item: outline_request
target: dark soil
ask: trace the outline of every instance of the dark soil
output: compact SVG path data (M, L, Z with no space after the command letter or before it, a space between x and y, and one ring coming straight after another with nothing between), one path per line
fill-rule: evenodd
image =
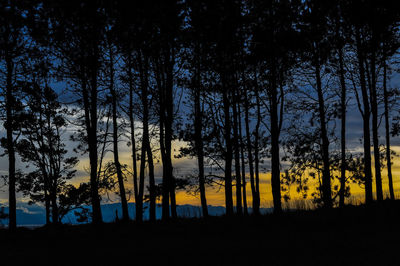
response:
M372 206L349 206L343 209L287 212L281 215L267 215L259 217L213 217L207 220L185 219L164 223L160 222L154 223L104 224L100 226L83 225L75 226L46 227L34 229L19 228L17 232L12 233L5 230L0 231L0 265L182 265L362 265L400 265L400 201L386 201Z

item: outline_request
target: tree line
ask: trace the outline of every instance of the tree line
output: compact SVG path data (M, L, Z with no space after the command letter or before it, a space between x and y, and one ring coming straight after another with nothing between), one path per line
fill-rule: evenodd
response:
M290 199L290 186L294 186L303 197L311 196L317 205L325 208L342 207L350 194L350 183L358 183L365 191L365 203L373 202L373 176L375 180L376 200L383 201L382 173L386 167L390 200L395 198L393 182L391 139L399 134L398 90L389 84L398 63L400 9L398 1L350 0L321 1L313 0L228 0L170 0L128 1L96 0L92 1L0 0L0 78L1 116L4 134L0 142L9 165L5 179L9 191L9 227L16 228L16 194L19 190L32 201L45 204L47 223L59 223L68 212L75 211L83 217L89 211L82 206L91 205L92 223L102 223L101 198L109 191L115 191L121 199L123 221L129 219L128 207L129 193L125 184L128 178L133 181L133 197L136 204L135 220L143 221L144 202L149 202L149 220L155 221L157 198L161 199L163 221L177 217L176 191L183 188L195 191L200 197L203 217L208 217L206 187L216 185L223 187L227 215L260 214L260 176L265 166L270 173L274 212L282 213L282 201ZM79 155L89 157L89 182L74 186L69 182L75 177ZM184 178L178 178L172 160L183 157L196 158L197 168ZM349 131L359 131L363 150L359 153L347 147ZM121 162L119 149L123 143L131 149L131 162ZM360 125L347 121L349 109L354 117L361 117ZM162 165L161 183L156 177L155 167L159 160ZM187 143L175 154L173 144L177 139ZM18 157L27 166L25 170L15 168ZM72 156L67 143L73 143L76 156ZM251 194L251 208L246 189L249 181ZM105 156L112 153L113 159L106 162ZM314 189L309 185L313 180L318 184Z

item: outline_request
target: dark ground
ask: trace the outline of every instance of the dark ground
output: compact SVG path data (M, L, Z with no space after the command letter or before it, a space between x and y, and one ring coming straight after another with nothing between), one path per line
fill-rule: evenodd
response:
M32 230L21 228L13 234L5 230L0 231L0 265L214 265L400 265L400 201L392 202L387 201L367 208L363 206L353 207L349 206L342 210L336 209L329 212L321 210L286 213L280 216L270 215L259 217L235 218L215 217L208 220L180 220L168 223L145 224L105 224L99 227L85 226L64 226L56 228L40 228Z

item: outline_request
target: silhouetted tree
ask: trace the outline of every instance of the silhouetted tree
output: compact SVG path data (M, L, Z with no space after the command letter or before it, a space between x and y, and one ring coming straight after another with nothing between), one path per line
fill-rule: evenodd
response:
M2 102L1 106L5 114L3 126L6 131L6 135L2 140L2 145L8 157L8 173L7 177L9 202L9 229L14 230L17 224L16 219L16 158L15 141L14 133L19 123L17 114L21 106L18 95L21 89L18 83L19 77L21 73L19 68L21 61L26 52L26 42L27 42L23 2L4 0L0 2L0 65L1 94Z

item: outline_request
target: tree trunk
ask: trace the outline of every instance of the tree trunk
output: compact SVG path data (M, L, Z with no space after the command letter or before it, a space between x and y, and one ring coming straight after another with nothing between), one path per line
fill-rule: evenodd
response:
M250 185L251 185L252 197L252 208L253 214L258 215L259 213L259 201L258 192L256 191L254 173L254 168L252 143L250 129L249 107L249 101L247 95L247 90L244 94L245 98L245 127L246 133L247 147L247 151L249 163Z
M255 88L256 98L256 102L257 116L255 129L254 134L255 141L254 142L254 161L255 169L254 167L255 173L255 182L256 198L257 212L259 212L255 214L259 214L260 202L259 175L259 138L260 138L259 134L259 130L261 123L261 103L259 95L258 86Z
M395 199L393 184L391 156L390 133L389 114L389 110L388 97L389 97L387 89L387 70L386 59L384 56L384 66L383 64L384 69L383 78L384 100L384 105L385 127L386 149L387 164L388 180L388 182L390 195L390 199L393 200Z
M240 148L241 159L242 179L242 184L243 190L242 188L243 198L243 207L244 215L247 216L248 214L247 198L246 185L246 170L245 165L244 148L244 144L242 132L242 122L240 105L238 102L238 112L239 128Z
M362 50L359 30L357 30L356 37L357 52L359 73L360 77L360 84L362 95L363 104L364 110L362 114L363 120L363 126L364 140L363 144L364 150L364 156L365 178L365 200L366 204L370 204L373 200L372 191L372 175L371 168L370 135L370 126L369 128L370 113L369 102L367 90L365 78L364 57Z
M146 153L147 157L149 172L149 189L150 199L149 218L153 223L156 219L156 195L155 186L154 169L153 156L151 147L150 143L149 122L149 112L148 89L148 62L146 58L143 58L143 61L141 61L139 69L140 69L141 87L142 94L141 95L141 99L143 107L143 129L142 144L144 148L142 151Z
M138 200L136 204L136 221L138 222L142 222L143 220L143 207L144 187L145 170L146 156L146 149L145 145L142 140L141 154L140 161L139 184L138 199ZM143 138L145 133L146 132L143 132Z
M166 111L165 128L165 146L166 152L165 161L167 168L167 174L169 181L169 187L168 187L170 195L171 211L171 217L176 220L177 216L176 206L175 189L175 179L173 175L172 156L172 150L173 128L172 130L173 122L173 109L174 105L173 98L173 77L174 55L172 55L169 46L166 54L166 58L168 59L168 63L166 67L166 78L165 95L166 99L164 107Z
M45 184L47 183L45 180L44 191L45 207L45 213L46 221L46 225L49 225L51 223L50 220L50 200L49 196L48 185Z
M16 167L15 150L13 136L13 126L14 122L13 113L14 98L12 94L13 88L12 81L13 69L14 69L12 60L8 56L6 59L7 76L6 81L6 119L5 123L6 125L7 151L9 162L9 172L8 176L9 192L9 229L13 232L16 228Z
M235 147L234 152L235 167L236 189L236 211L238 215L242 215L243 214L242 207L242 186L241 182L240 163L240 155L239 136L238 129L239 131L238 119L237 102L237 97L236 92L233 92L234 96L233 97L234 101L232 106L233 112L233 123L234 143Z
M150 142L149 138L146 142L146 147L149 172L149 185L150 203L149 214L149 218L151 222L155 222L156 220L156 189L154 171L153 155L150 143ZM148 130L148 122L143 126L147 128L147 132Z
M194 110L195 122L194 120L195 128L195 147L197 156L199 176L198 175L199 181L200 197L203 217L206 218L208 217L208 210L206 197L205 186L204 163L204 147L202 133L203 125L202 118L203 114L201 106L201 93L199 85L199 74L196 73L196 78L194 92Z
M133 105L134 105L133 100L134 88L133 84L132 65L132 61L131 56L129 53L128 60L128 64L129 70L128 70L129 92L129 111L128 109L129 115L130 126L131 140L131 150L132 156L133 178L133 186L134 190L135 206L138 200L138 186L137 182L138 177L137 168L136 147L135 131Z
M317 85L318 103L318 107L320 123L321 137L322 144L321 149L323 163L322 178L322 197L324 204L324 208L332 208L331 185L330 167L329 148L329 141L327 131L327 127L325 109L325 105L321 82L320 69L319 58L315 65L315 72Z
M88 109L90 113L89 116L90 117L88 123L90 124L89 128L87 127L88 138L88 142L90 165L90 179L91 191L93 219L93 223L96 224L102 223L102 217L100 201L100 197L98 191L97 168L98 163L97 142L97 119L98 121L97 112L97 103L98 91L97 84L98 64L97 59L98 51L97 53L97 46L95 49L95 56L91 59L94 61L90 64L92 68L91 73L90 104Z
M339 200L339 207L344 207L345 194L346 184L346 170L347 166L346 159L346 113L347 105L345 77L344 74L345 73L343 59L343 52L342 48L338 48L339 60L339 76L341 88L341 167L340 165L341 171L340 183Z
M375 176L376 186L376 195L378 201L382 201L383 199L382 181L381 174L380 151L379 145L378 124L379 117L378 116L378 103L377 99L376 78L376 64L375 47L374 35L372 38L373 45L372 46L373 51L372 52L371 58L370 73L371 77L370 96L371 100L372 122L373 141L374 151Z
M279 144L279 130L278 107L278 102L277 83L276 81L277 79L275 63L274 59L272 59L271 78L271 82L269 90L270 108L270 118L271 148L271 183L272 191L274 206L274 213L282 213L281 195L280 174L280 167Z
M223 88L223 98L224 118L225 122L224 129L224 135L226 144L225 159L225 195L226 215L230 217L233 213L232 189L232 150L231 133L230 110L230 104L229 102L227 88Z
M114 86L114 65L113 67L114 62L112 49L110 49L110 92L112 100L112 107L113 129L113 145L114 163L116 168L118 184L119 184L119 189L121 201L123 220L125 222L129 220L128 206L126 196L124 184L124 180L120 163L119 159L118 138L118 133L117 110L117 97L116 92Z
M57 185L55 181L53 185L52 183L51 194L51 200L52 216L52 220L53 224L59 224L59 217L57 201Z

